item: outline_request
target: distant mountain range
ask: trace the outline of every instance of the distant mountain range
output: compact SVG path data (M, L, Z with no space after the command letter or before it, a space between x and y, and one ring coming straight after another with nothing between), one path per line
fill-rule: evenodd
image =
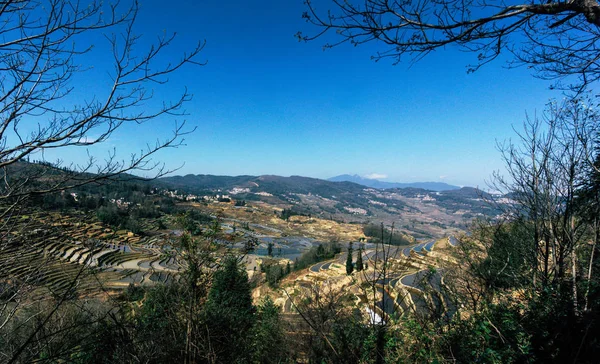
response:
M294 213L359 223L376 222L395 223L400 230L418 238L428 238L434 236L440 236L463 226L476 216L494 217L501 213L490 201L498 200L500 196L493 196L472 187L459 187L437 182L413 183L389 183L361 178L357 176L337 176L334 181L298 176L285 177L272 175L252 176L239 176L188 175L161 178L152 182L156 185L183 193L193 194L199 197L221 195L229 196L235 200L258 201L271 205L275 209L291 209ZM346 181L350 178L358 182Z
M288 213L354 223L379 223L394 224L402 232L423 239L443 236L463 228L475 217L485 217L492 218L504 212L500 206L513 203L509 196L492 195L472 187L458 187L442 183L432 183L396 184L370 180L358 177L359 183L344 181L337 182L313 178L297 176L284 177L271 175L253 176L190 175L166 177L140 182L136 188L155 187L169 190L182 199L203 201L208 204L218 200L217 196L230 198L220 198L230 202L243 200L273 209L274 215L280 214L283 209L287 209ZM51 168L37 163L22 163L11 168L18 168L13 175L34 173L36 168ZM90 194L105 195L108 190L96 188L93 184L73 190ZM52 169L51 173L45 174L46 178L54 176L60 177L65 171L58 169ZM122 183L132 183L125 174ZM366 187L366 182L380 182ZM347 179L341 175L336 179ZM130 187L129 192L136 190Z
M328 179L328 181L337 182L353 182L365 186L378 189L403 188L416 188L439 192L443 191L456 190L462 188L460 187L441 182L421 182L407 183L387 182L361 177L357 175L342 174Z
M290 200L296 200L298 194L309 195L317 195L327 198L335 197L345 199L351 199L363 192L364 186L348 182L335 183L330 181L313 178L298 176L285 177L272 175L252 176L236 176L194 175L190 174L184 176L162 177L155 182L165 187L200 195L219 193L224 194L232 194L238 197L249 198L257 193L268 194L282 198L286 201Z

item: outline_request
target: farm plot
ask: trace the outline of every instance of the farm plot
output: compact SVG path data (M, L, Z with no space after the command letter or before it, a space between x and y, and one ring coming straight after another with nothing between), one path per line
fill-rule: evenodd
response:
M148 284L171 281L180 267L175 258L166 256L162 251L162 246L169 242L169 235L159 233L153 222L144 222L144 226L151 231L151 236L139 236L127 231L113 231L96 222L93 215L76 212L70 215L39 211L34 211L17 219L14 228L0 238L0 278L5 281L23 283L33 286L42 287L52 294L61 294L67 289L82 291L98 287L99 283L116 286L122 283Z

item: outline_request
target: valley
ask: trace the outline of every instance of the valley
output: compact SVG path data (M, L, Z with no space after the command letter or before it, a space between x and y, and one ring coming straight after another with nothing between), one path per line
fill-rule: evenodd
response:
M290 179L270 176L266 179L272 184L261 187L257 182L247 181L239 185L189 187L189 193L164 188L165 182L160 180L155 186L120 185L106 196L93 189L55 197L69 200L73 207L52 212L34 205L11 222L11 234L4 237L0 265L11 268L5 272L9 282L23 282L37 288L42 296L47 293L58 294L68 288L83 294L93 294L102 290L118 290L134 285L150 286L177 280L187 265L179 240L186 229L209 243L211 254L216 257L230 251L242 255L250 278L261 282L261 264L295 265L307 252L324 244L337 244L339 251L335 260L314 263L304 271L287 272L276 279L283 286L298 289L309 283L346 280L343 266L349 244L362 248L364 261L373 263L377 258L377 249L387 249L388 258L405 267L405 273L435 265L434 259L427 263L425 257L432 254L433 246L447 246L440 243L452 235L462 234L469 206L451 213L449 208L435 204L430 195L443 196L429 191L376 190L353 184L339 183L301 178L303 182L309 181L315 190L307 189L306 184L288 188L306 193L277 193L277 182ZM154 211L145 213L148 217L125 217L106 224L107 217L79 205L94 198L109 207L112 214L139 216L142 208ZM382 245L377 236L377 225L383 223L389 230L391 221L398 225L393 234L400 238L400 246ZM263 282L257 287L256 300L269 294L285 308L292 304ZM209 193L201 197L191 194L193 190ZM368 224L374 227L375 233L364 230ZM358 192L349 202L343 198ZM167 205L172 212L160 212ZM394 278L391 293L399 280ZM365 214L355 213L360 210L365 206ZM316 194L318 188L327 197ZM141 187L146 193L134 192ZM331 194L334 189L340 197Z

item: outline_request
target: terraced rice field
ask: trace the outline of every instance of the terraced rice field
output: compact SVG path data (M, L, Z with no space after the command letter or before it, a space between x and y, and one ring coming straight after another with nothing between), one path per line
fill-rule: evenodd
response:
M402 269L391 269L393 273L384 279L378 279L376 283L380 298L375 305L375 313L391 315L402 315L406 312L413 311L419 314L431 314L451 316L455 311L454 305L448 298L443 281L443 269L431 269L440 263L430 255L438 243L444 240L448 242L447 246L450 250L458 244L458 240L451 237L436 241L427 241L403 249L391 257L391 261ZM372 265L376 257L374 253L367 251L366 256Z
M80 291L93 290L103 281L107 287L118 287L129 283L150 284L172 280L179 268L179 263L173 258L167 257L161 249L164 244L172 244L170 235L165 233L161 234L150 222L144 222L146 230L152 232L152 236L138 236L125 231L113 231L95 222L93 217L84 214L66 215L38 211L20 218L11 232L0 237L0 276L5 280L24 283L34 286L45 287L50 293L59 294L66 289L76 288Z
M443 249L452 249L459 241L446 238L436 241L426 241L404 248L386 247L385 255L389 260L391 266L386 278L379 277L372 269L376 262L381 267L381 260L384 255L380 247L377 251L371 247L363 252L363 262L371 268L361 273L355 273L354 278L357 282L343 288L351 291L362 304L368 305L368 311L381 317L401 316L408 312L414 312L418 314L430 314L451 316L456 310L446 293L446 289L443 283L443 269L434 267L440 267L440 259L449 252ZM338 280L345 275L345 263L348 253L342 253L332 260L316 263L308 269L305 282L296 280L294 284L297 289L309 294L313 285L319 285L329 280ZM373 284L377 292L377 301L371 306L373 298L369 292ZM284 307L285 312L289 312L292 306L286 297Z

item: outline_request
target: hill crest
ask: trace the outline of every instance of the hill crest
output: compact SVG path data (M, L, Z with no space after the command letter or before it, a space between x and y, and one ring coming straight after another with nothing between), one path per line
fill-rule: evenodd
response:
M462 189L461 187L441 182L416 182L410 183L388 182L381 181L374 179L365 178L358 175L343 174L341 175L329 178L328 181L337 182L343 182L343 181L356 183L367 187L379 189L402 188L414 188L428 190L437 192Z

